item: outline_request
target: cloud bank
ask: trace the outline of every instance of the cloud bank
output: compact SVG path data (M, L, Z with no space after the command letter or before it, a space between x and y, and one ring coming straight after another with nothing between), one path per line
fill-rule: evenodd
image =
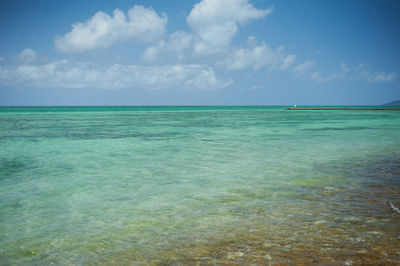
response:
M394 72L372 71L368 70L364 64L360 64L356 67L351 70L347 65L348 64L344 63L339 64L339 70L325 75L322 74L318 71L314 71L310 76L312 80L322 83L327 82L333 81L339 79L343 79L347 77L351 79L355 79L362 80L368 82L393 82L397 76Z
M114 64L104 67L91 63L74 63L67 60L60 60L42 64L0 64L0 82L9 86L47 88L65 88L78 89L82 88L97 89L119 89L124 88L133 89L137 88L152 89L181 89L212 90L225 87L231 84L231 80L225 80L217 78L213 68L205 65L187 64L181 64L157 66L126 65Z

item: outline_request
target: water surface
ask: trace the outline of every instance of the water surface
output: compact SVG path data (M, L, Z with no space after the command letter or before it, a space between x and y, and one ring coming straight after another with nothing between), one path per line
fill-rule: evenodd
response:
M398 206L400 201L400 111L289 111L282 107L0 107L0 264L9 265L32 264L183 264L202 263L206 264L331 263L363 264L367 263L396 264L400 259L400 215L390 208L388 201Z

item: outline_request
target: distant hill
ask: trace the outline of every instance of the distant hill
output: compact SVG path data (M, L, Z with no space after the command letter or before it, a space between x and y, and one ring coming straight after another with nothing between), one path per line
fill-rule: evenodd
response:
M382 105L387 106L400 106L400 100L398 100L384 104Z

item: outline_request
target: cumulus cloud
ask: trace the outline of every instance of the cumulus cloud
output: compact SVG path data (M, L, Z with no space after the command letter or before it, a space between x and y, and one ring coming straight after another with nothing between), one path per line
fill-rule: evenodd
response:
M26 48L18 54L15 58L15 62L19 64L31 64L35 63L38 58L38 56L36 52L30 48Z
M391 82L395 80L396 78L396 73L392 72L374 71L370 71L367 67L366 65L361 63L356 67L355 72L355 78L357 79L361 79L370 82Z
M165 40L160 41L155 45L149 47L143 52L142 59L146 61L151 61L155 59L160 55L164 53L172 54L179 60L183 59L186 57L185 55L193 45L193 40L192 35L183 31L178 31L170 35L168 41L163 41Z
M248 41L249 47L247 48L235 49L232 55L220 63L230 70L240 70L248 67L252 67L256 70L266 66L270 70L285 70L289 68L296 60L296 56L291 54L289 55L285 55L283 46L279 47L275 50L270 47L270 46L263 42L259 46L256 41L254 37L250 37Z
M142 59L146 61L151 61L158 57L164 49L166 44L164 40L161 41L155 45L148 47L144 52L142 56Z
M146 61L151 61L162 55L174 56L174 59L183 60L181 59L190 58L195 60L204 56L219 54L219 56L228 54L233 51L230 46L232 39L239 30L239 26L252 20L262 18L272 12L272 8L264 10L254 8L247 0L202 0L194 6L186 20L192 31L190 32L178 31L170 35L168 40L160 41L156 44L147 48L142 55L142 59ZM295 57L292 56L287 59L283 68L287 67L293 63Z
M226 87L232 84L234 82L230 79L222 81L216 78L215 74L213 69L209 67L195 66L190 66L196 68L194 72L190 75L191 77L185 80L184 85L184 87L189 88L194 88L206 90L210 90L210 89ZM188 66L181 66L185 68Z
M100 48L108 47L116 43L122 42L131 39L143 41L150 41L155 39L164 33L168 18L164 13L160 16L151 8L146 8L142 6L136 5L133 8L129 9L126 16L120 9L115 9L111 16L101 11L97 12L94 16L84 23L80 22L74 24L72 30L63 36L57 36L55 40L55 47L59 52L68 53L78 53Z
M320 72L316 71L311 75L311 79L316 81L319 82L327 82L332 81L339 78L343 78L345 77L347 72L349 72L349 69L346 63L345 64L344 62L339 65L339 71L331 73L325 76L323 76Z
M192 35L183 31L179 31L174 33L170 36L167 46L169 50L173 51L180 52L190 47L191 44L193 39Z
M257 9L247 2L249 0L203 0L194 6L186 20L193 31L196 38L195 49L195 53L200 55L217 53L225 50L238 30L238 26L254 19L262 18L272 12L272 8L264 10Z
M73 63L67 60L59 60L48 63L32 65L26 64L17 65L13 64L0 64L0 83L9 86L22 86L44 88L73 88L110 89L133 88L158 89L168 89L175 88L190 89L211 90L228 86L233 82L230 80L224 80L217 78L215 72L211 67L203 65L187 64L181 64L157 66L124 65L118 64L103 67L90 63Z
M296 60L296 55L291 54L285 57L284 58L280 66L280 69L285 70L290 68Z
M326 82L331 81L335 79L336 79L336 75L333 73L330 74L326 76L323 76L320 72L316 71L311 75L311 79L316 81L319 82Z
M393 82L396 78L396 74L393 72L370 71L366 65L360 64L352 70L348 67L346 63L341 63L339 66L339 70L325 75L318 71L314 71L310 76L311 79L318 82L329 82L334 80L341 79L348 77L354 79L362 80L369 82ZM348 73L352 73L349 76Z
M374 81L379 81L390 82L395 80L396 76L397 75L393 72L387 73L379 71L376 71L374 74Z
M346 73L350 70L347 65L346 63L342 62L339 66L341 70L342 73Z
M302 75L314 67L315 63L315 61L313 60L309 60L305 62L300 64L296 65L293 70L295 74L299 76Z

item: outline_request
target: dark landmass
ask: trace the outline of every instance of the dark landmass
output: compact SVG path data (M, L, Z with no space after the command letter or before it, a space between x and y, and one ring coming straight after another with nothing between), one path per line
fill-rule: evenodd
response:
M400 106L400 100L395 100L397 101L388 102L390 103L383 104L383 106Z

